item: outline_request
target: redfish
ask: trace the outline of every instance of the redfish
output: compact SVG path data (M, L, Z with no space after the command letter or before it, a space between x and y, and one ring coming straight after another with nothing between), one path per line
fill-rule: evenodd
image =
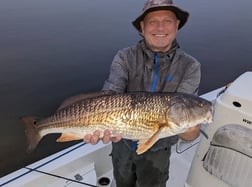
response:
M138 140L138 149L135 151L139 154L143 153L151 147L156 142L162 138L179 134L184 132L189 128L202 123L206 124L212 122L213 118L213 108L212 103L204 99L194 95L182 93L156 93L140 92L118 93L102 93L85 94L66 100L55 113L47 118L39 120L32 117L22 117L25 125L28 144L28 150L31 151L35 148L43 136L52 133L61 133L61 136L56 141L61 142L83 139L86 134L91 134L96 130L103 131L107 129L111 130L111 136L120 135L122 138L134 140Z

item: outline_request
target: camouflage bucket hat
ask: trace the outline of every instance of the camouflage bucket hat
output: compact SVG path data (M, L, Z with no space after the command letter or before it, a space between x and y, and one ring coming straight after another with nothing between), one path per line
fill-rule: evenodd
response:
M189 16L189 13L186 11L174 5L172 0L148 0L145 4L141 14L132 22L133 25L140 33L141 31L140 23L148 13L153 11L160 10L169 10L175 13L176 17L180 20L180 23L178 29L182 28L187 21Z

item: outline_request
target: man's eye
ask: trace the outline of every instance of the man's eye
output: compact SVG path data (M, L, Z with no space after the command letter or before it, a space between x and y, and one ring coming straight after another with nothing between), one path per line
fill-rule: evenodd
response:
M173 21L169 20L164 20L165 23L171 23Z
M156 21L152 20L154 21L149 21L149 24L154 25L156 24Z

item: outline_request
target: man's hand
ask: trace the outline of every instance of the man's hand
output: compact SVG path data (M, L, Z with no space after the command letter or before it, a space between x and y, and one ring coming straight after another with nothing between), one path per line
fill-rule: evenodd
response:
M110 142L110 141L115 142L117 142L121 140L121 136L117 135L119 136L111 137L111 134L109 130L108 129L104 131L103 134L102 138L100 138L100 131L96 130L93 134L94 135L90 134L88 134L83 138L84 142L89 143L91 143L93 145L97 144L100 141L98 140L102 140L104 144L106 144Z
M200 134L200 127L202 126L198 125L197 126L189 128L186 132L179 134L179 137L185 141L191 141L197 138Z

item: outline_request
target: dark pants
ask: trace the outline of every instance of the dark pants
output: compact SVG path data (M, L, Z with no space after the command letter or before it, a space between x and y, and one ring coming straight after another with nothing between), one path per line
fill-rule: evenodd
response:
M114 176L116 181L117 187L166 187L166 182L169 177L169 163L171 151L170 147L163 149L155 151L148 151L142 154L138 155L131 148L129 144L125 143L125 140L120 141L120 142L112 144L112 160L113 164Z

